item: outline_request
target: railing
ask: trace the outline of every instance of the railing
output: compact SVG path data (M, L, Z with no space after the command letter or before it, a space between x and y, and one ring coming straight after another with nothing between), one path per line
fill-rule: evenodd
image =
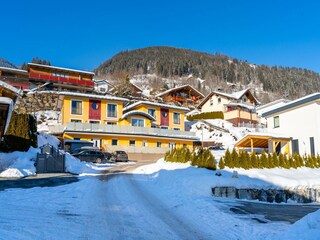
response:
M92 81L84 80L80 80L71 78L67 78L56 76L54 76L43 74L30 73L29 76L31 78L36 79L47 80L57 82L63 82L78 85L86 85L91 87L94 86L94 82Z
M91 132L107 133L124 134L148 135L155 136L183 138L187 139L198 140L194 132L181 131L175 130L171 130L156 128L135 127L131 126L106 125L101 124L81 123L72 123L70 122L66 124L65 132L66 131Z
M259 121L257 117L257 114L255 113L251 113L244 111L237 110L233 110L233 111L226 112L224 113L224 117L226 120L236 118L240 118L247 119L253 121Z
M63 132L65 128L65 126L63 125L51 125L53 126L48 126L49 133L54 134L56 134L63 133Z

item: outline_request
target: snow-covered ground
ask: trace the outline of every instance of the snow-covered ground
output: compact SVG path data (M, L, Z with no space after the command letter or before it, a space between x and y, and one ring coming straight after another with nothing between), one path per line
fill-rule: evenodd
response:
M39 187L28 189L7 189L0 192L0 205L3 206L0 212L0 238L7 239L148 239L279 239L317 239L320 235L320 211L308 215L293 225L285 222L269 222L262 224L244 216L240 217L221 207L222 202L217 203L211 193L211 187L218 181L236 181L253 182L257 176L250 175L250 180L239 171L239 178L230 180L231 176L227 171L223 172L221 177L216 176L214 171L193 167L188 164L174 163L167 163L160 159L157 163L137 168L132 175L127 174L110 177L97 176L93 177L87 176L80 177L80 182L54 187ZM281 171L270 176L271 179L281 175ZM256 179L258 185L265 179Z
M0 177L13 178L25 177L36 174L36 169L34 165L38 152L40 152L40 147L46 144L49 144L57 149L60 142L57 138L51 135L44 133L39 133L38 138L38 148L31 148L26 152L20 152L4 153L0 152ZM112 164L95 164L87 162L83 162L66 152L65 165L66 163L66 171L75 174L82 174L86 175L91 174L99 174L103 171L108 169L114 165Z

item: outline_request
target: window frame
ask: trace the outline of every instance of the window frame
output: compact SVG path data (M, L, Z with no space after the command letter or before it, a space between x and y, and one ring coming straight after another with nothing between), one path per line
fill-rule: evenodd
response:
M136 127L145 127L145 119L141 118L132 117L130 121L131 125L131 126ZM140 125L137 126L133 125L132 122L134 120L138 120L143 122L143 126L138 126Z
M82 123L82 119L78 119L72 118L71 117L70 122L75 123Z
M152 116L156 119L156 109L154 108L148 108L148 114ZM154 112L154 114L151 114L150 111L151 110L155 111Z
M75 115L82 116L83 114L83 100L79 100L73 99L70 101L70 113L71 115ZM73 113L73 102L81 102L81 112L80 114L76 113Z
M118 114L117 113L118 104L110 103L107 104L107 110L106 108L107 112L107 118L117 118ZM111 114L108 114L112 111L109 111L109 106L115 106L115 111L114 112L115 114L111 116Z
M178 125L182 124L181 123L181 113L177 112L173 112L173 124ZM175 117L177 113L179 115L179 119L178 120L180 121L176 122L176 118Z
M274 128L279 128L280 126L280 120L279 116L275 116L274 118L273 116L273 124Z
M129 146L136 146L136 140L129 140Z
M111 139L111 145L114 146L118 146L118 139ZM116 144L114 144L115 141Z

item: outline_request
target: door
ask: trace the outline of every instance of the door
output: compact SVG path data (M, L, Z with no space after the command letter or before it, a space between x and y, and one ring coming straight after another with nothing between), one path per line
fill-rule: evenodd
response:
M96 147L101 148L101 139L92 139L93 145L93 147Z
M161 113L160 125L163 126L169 126L169 110L167 109L162 108L160 109Z
M89 119L100 120L101 118L101 101L94 100L90 100L89 103Z

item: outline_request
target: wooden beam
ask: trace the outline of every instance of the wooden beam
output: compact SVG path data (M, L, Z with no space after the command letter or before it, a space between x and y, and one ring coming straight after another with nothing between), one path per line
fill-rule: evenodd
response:
M254 145L253 144L253 140L254 139L250 138L251 146L251 154L253 154L254 150L253 149Z

